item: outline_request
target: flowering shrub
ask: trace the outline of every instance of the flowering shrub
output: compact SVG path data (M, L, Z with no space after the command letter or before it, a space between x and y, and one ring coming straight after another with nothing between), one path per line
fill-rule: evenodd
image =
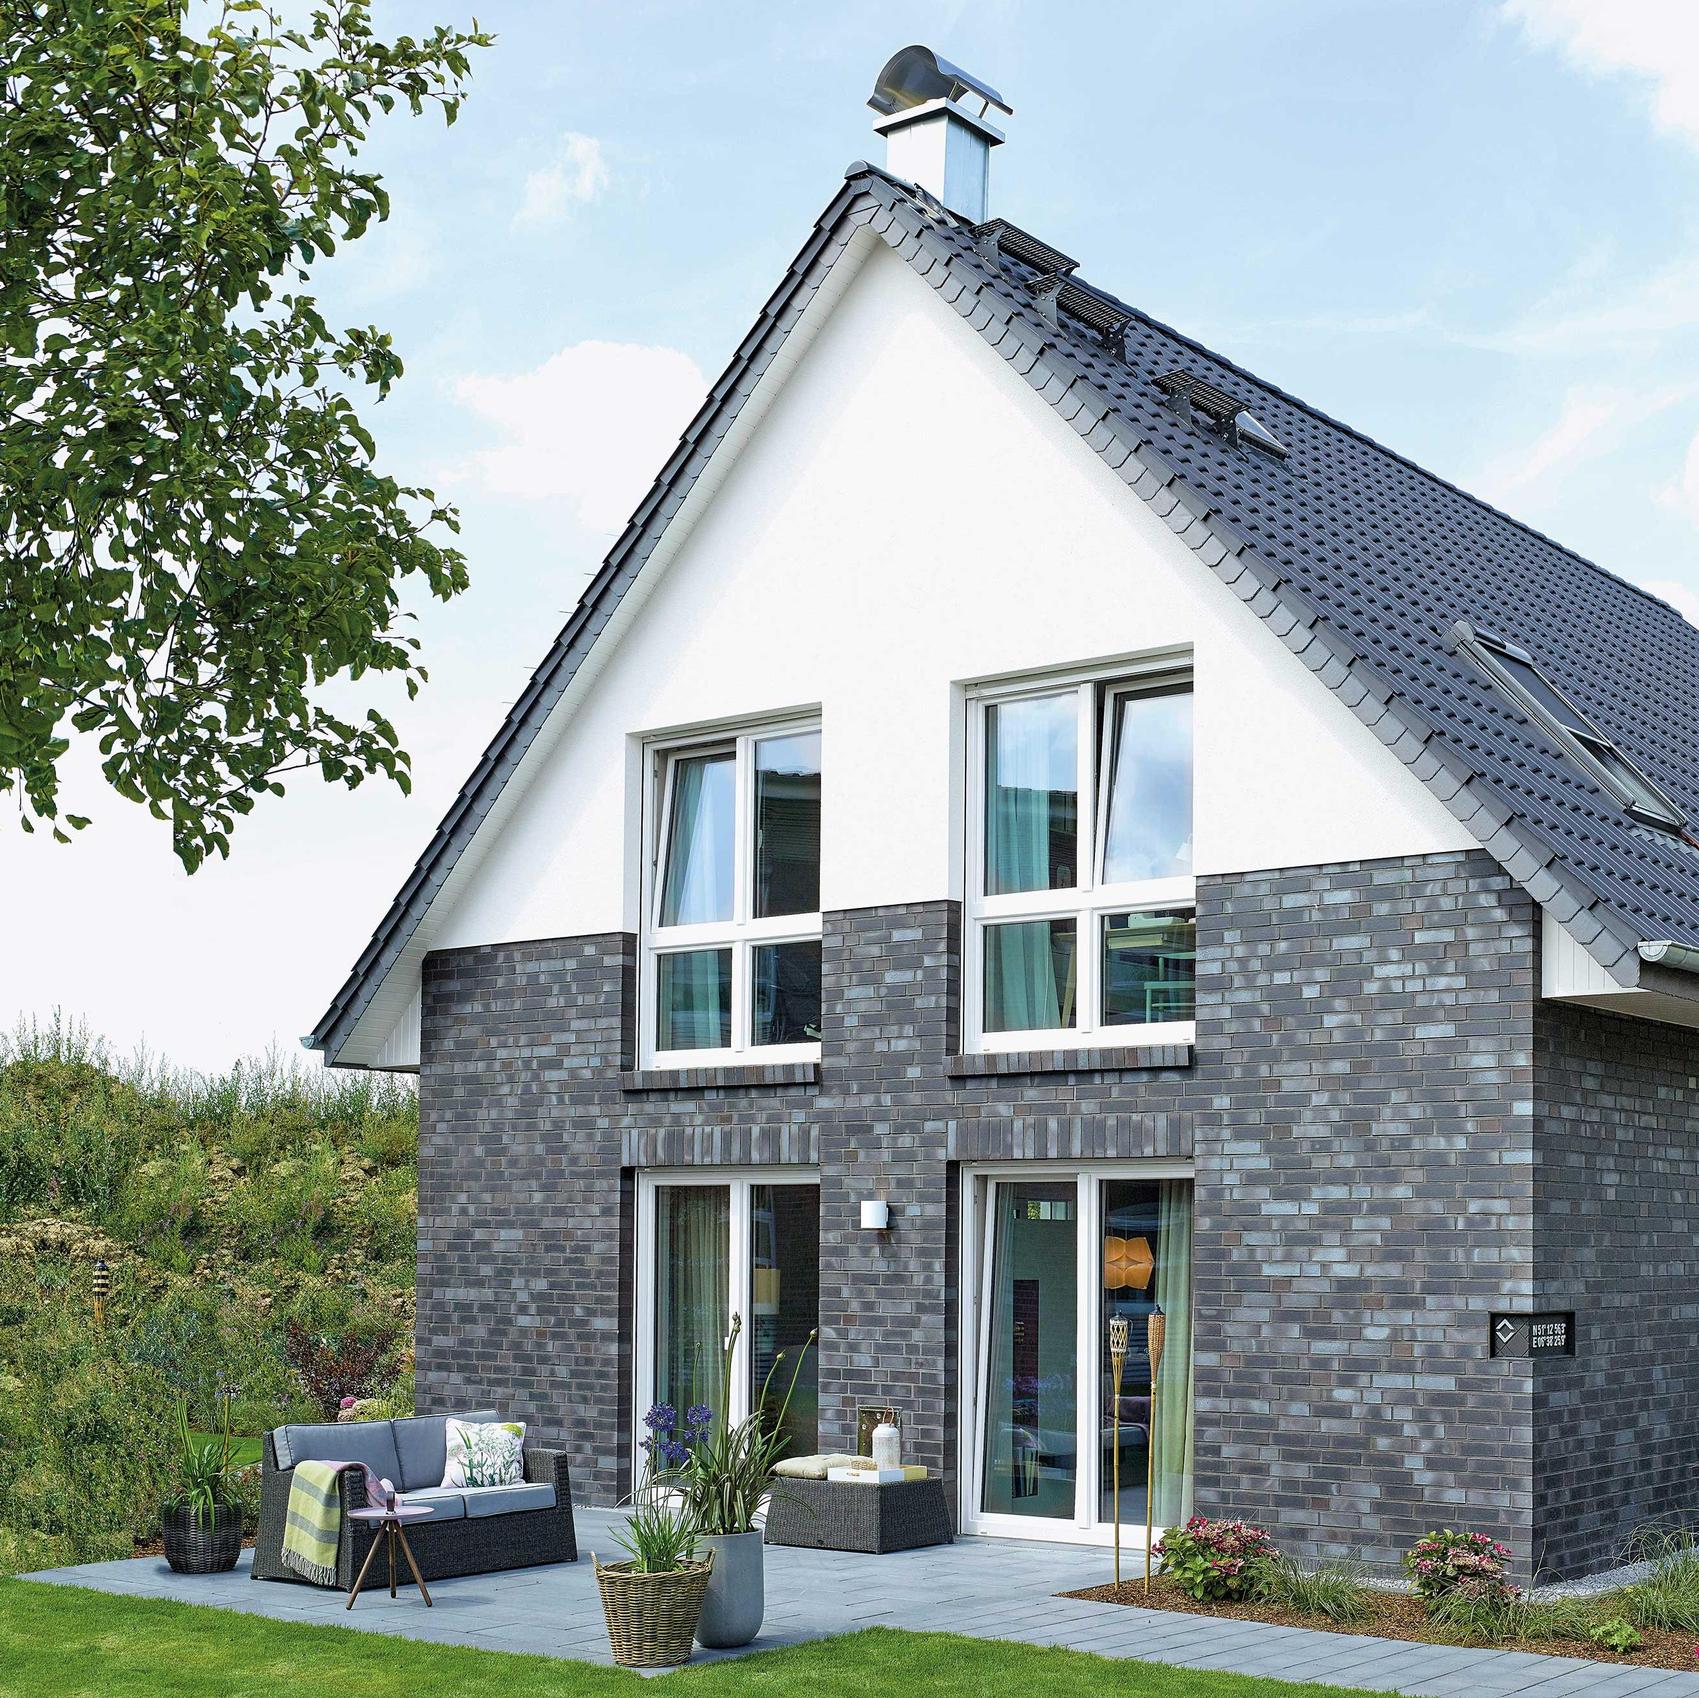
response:
M1425 1535L1405 1555L1402 1563L1417 1593L1428 1600L1451 1596L1488 1601L1517 1597L1520 1591L1507 1580L1504 1563L1513 1554L1507 1546L1483 1534L1457 1532L1445 1529Z
M1267 1531L1239 1520L1215 1520L1193 1515L1182 1529L1168 1531L1153 1549L1161 1559L1163 1575L1173 1579L1186 1594L1198 1601L1236 1600L1259 1597L1266 1585L1268 1564L1278 1555L1273 1539Z

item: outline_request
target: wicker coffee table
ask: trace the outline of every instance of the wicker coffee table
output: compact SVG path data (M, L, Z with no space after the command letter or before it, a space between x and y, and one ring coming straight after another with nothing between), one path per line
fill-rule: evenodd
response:
M434 1513L430 1505L397 1504L388 1508L362 1508L349 1511L350 1519L373 1526L373 1541L350 1592L346 1608L351 1610L360 1593L381 1544L387 1548L389 1591L392 1599L397 1597L396 1549L398 1544L427 1607L434 1607L429 1593L405 1536L405 1523L421 1520Z
M952 1542L953 1536L943 1479L934 1477L879 1485L782 1477L774 1481L774 1494L768 1508L765 1531L766 1544L883 1554Z

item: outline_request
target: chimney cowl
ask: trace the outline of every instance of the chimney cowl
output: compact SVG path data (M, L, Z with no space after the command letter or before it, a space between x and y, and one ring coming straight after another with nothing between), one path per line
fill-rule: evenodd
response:
M948 209L975 225L987 220L989 151L1006 138L987 115L992 108L1011 116L1013 109L992 86L938 56L934 51L917 43L895 53L881 70L867 104L881 115L874 128L886 138L886 170L930 192Z

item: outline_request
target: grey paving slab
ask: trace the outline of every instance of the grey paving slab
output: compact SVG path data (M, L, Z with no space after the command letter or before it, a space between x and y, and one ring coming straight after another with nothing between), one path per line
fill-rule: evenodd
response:
M882 1557L776 1548L767 1553L767 1622L753 1646L731 1652L698 1652L696 1661L717 1660L879 1626L1069 1647L1109 1657L1404 1694L1408 1698L1699 1698L1699 1675L1481 1648L1431 1646L1342 1633L1115 1606L1055 1596L1108 1579L1108 1553L1025 1542L970 1539L945 1547ZM432 1582L435 1609L426 1609L412 1587L364 1594L350 1613L341 1594L301 1585L252 1581L246 1555L235 1574L213 1577L179 1576L157 1558L93 1564L28 1577L135 1597L167 1598L280 1619L433 1643L517 1651L605 1665L610 1663L589 1551L613 1549L608 1511L580 1510L581 1563Z

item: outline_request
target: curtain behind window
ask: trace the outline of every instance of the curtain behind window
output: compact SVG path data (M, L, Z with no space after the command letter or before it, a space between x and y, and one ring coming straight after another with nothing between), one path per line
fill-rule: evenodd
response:
M1155 1523L1159 1528L1180 1525L1188 1515L1192 1468L1192 1309L1193 1189L1190 1180L1165 1180L1160 1183L1158 1256L1155 1280L1155 1300L1167 1319L1164 1352L1157 1381L1159 1403L1155 1441Z

